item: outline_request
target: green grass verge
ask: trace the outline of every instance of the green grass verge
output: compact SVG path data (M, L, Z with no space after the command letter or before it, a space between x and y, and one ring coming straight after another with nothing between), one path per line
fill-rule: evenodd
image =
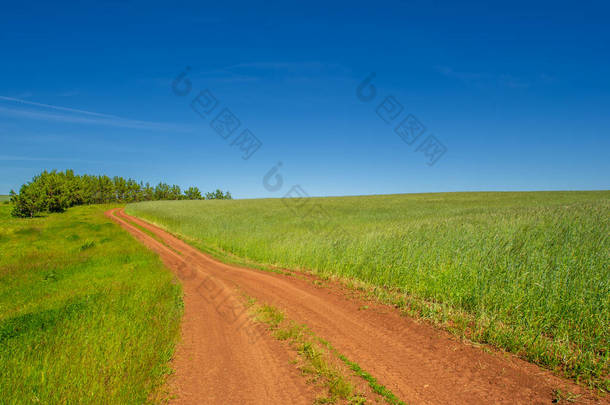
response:
M312 381L321 382L327 389L327 395L316 399L316 403L321 404L335 403L341 401L356 405L367 403L365 397L359 393L346 375L345 371L333 364L333 358L337 358L343 362L354 375L367 381L373 392L382 397L386 403L393 405L406 405L403 401L399 400L393 393L360 367L357 363L351 361L345 356L341 354L327 341L316 336L306 325L302 325L286 318L284 313L276 307L265 304L257 304L254 299L249 298L248 302L255 320L267 325L275 338L282 341L287 341L296 349L301 361L299 368L306 375L313 376Z
M327 389L327 396L317 398L317 403L334 403L338 400L351 400L355 395L353 386L328 360L326 351L315 342L312 336L305 327L285 320L285 315L275 307L268 305L258 305L254 307L255 320L267 325L276 339L288 341L295 347L302 362L299 367L303 374L311 376L313 381L322 383Z
M276 199L217 201L146 202L127 206L127 212L152 222L182 237L204 251L235 256L264 265L312 271L320 275L350 278L374 287L382 294L389 290L402 296L398 303L411 313L420 314L477 342L493 344L580 381L605 389L609 389L610 335L607 331L610 317L610 191L589 192L458 193L319 198L299 202ZM345 231L344 235L335 231L339 228Z
M345 356L339 353L338 356L344 363L348 365L351 370L358 376L367 381L372 390L379 395L385 398L388 403L394 405L405 405L405 403L399 399L396 395L384 386L377 381L372 375L365 371L356 363L350 360Z
M182 307L182 290L156 255L145 248L102 214L110 206L90 206L74 207L65 213L30 219L10 218L10 206L2 204L0 210L0 395L2 404L45 403L114 403L137 404L163 401L162 385L170 369L168 364L178 338Z

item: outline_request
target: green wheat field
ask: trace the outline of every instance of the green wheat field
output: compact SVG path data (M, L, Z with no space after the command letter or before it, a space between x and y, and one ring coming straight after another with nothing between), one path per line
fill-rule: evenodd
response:
M314 198L305 200L266 199L223 201L155 201L127 205L127 212L157 224L189 241L203 250L219 256L233 255L259 264L314 272L324 277L334 276L358 282L358 286L392 302L409 313L421 317L469 339L499 347L587 384L608 390L610 334L610 191L552 192L454 193Z

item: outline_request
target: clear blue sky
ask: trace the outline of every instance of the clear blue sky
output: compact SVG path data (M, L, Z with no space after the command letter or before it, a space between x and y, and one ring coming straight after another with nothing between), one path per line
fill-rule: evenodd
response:
M42 169L74 169L80 173L120 175L146 181L198 186L203 190L226 188L239 198L282 196L297 183L310 195L336 195L473 190L609 189L610 185L610 8L602 2L439 2L435 1L325 2L174 2L169 8L149 2L110 0L60 5L50 2L4 2L0 16L0 194L16 188ZM225 141L209 124L223 108L230 108L242 125ZM393 130L410 113L427 129L411 146L401 139ZM203 89L209 89L219 102L209 118L202 118L191 109L190 102ZM263 144L247 161L233 141L248 128ZM376 113L377 107L390 95L403 106L399 116L387 124ZM431 134L447 149L432 167L420 147ZM172 81L188 66L192 90L186 97L172 92ZM356 96L359 83L374 71L375 99L364 102ZM279 161L283 185L276 191L263 185L263 176Z

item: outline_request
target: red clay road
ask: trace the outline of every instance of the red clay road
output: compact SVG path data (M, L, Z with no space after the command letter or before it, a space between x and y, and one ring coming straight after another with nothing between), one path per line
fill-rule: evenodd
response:
M408 404L552 404L556 389L578 395L577 403L610 403L607 398L597 398L585 389L548 371L514 357L495 351L491 353L461 342L441 330L401 315L394 309L381 305L354 299L349 290L331 283L330 288L315 286L310 277L294 277L224 264L210 257L162 229L124 213L122 209L114 209L106 213L144 244L159 254L165 264L177 274L183 285L185 309L182 327L182 338L173 361L175 373L170 389L175 396L174 403L200 404L313 404L317 392L290 362L290 355L282 345L246 321L241 321L236 287L263 303L271 304L283 310L289 318L308 326L319 336L330 342L340 352L359 365Z

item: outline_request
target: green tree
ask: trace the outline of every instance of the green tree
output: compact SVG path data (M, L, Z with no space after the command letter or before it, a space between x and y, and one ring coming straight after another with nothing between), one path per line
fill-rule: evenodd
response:
M189 200L198 200L202 199L202 196L200 190L196 187L189 187L184 193L185 198Z
M73 170L69 169L64 172L52 171L45 171L33 177L31 181L21 186L19 193L12 191L10 200L13 205L12 215L23 217L31 217L43 212L62 212L68 208L75 205L116 202L130 202L160 200L196 199L204 199L198 187L190 187L182 194L180 187L176 185L171 186L161 181L154 189L149 183L144 184L131 179L126 180L122 177L116 176L111 179L105 175L76 175ZM230 193L218 189L214 192L206 193L205 199L233 199Z
M170 188L169 193L169 199L172 200L178 200L182 198L182 195L180 187L176 185L172 185Z
M142 200L147 201L151 201L155 199L155 189L147 182L142 191Z
M154 198L156 200L168 200L170 195L170 188L168 184L161 182L155 187Z
M126 180L118 175L113 178L114 193L115 197L112 199L116 201L122 202L126 201L128 189Z
M18 194L13 193L11 196L11 202L13 206L12 211L12 216L23 217L32 217L41 212L46 210L46 205L45 196L41 189L40 184L34 181L29 183L22 185Z
M129 202L136 202L141 200L141 184L138 184L135 180L131 179L128 179L126 183L126 201Z
M112 202L116 200L114 186L112 181L107 175L98 176L98 187L96 192L97 198L97 203L107 203Z
M69 191L65 175L62 173L57 173L55 170L49 173L44 172L42 179L43 193L47 194L42 197L46 199L46 207L49 212L64 212L70 205Z

